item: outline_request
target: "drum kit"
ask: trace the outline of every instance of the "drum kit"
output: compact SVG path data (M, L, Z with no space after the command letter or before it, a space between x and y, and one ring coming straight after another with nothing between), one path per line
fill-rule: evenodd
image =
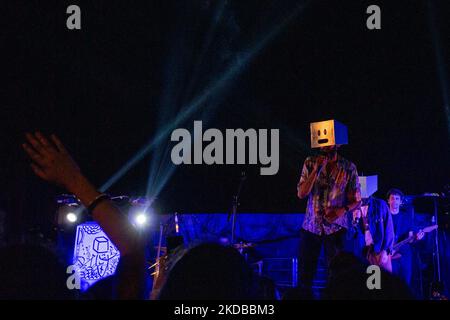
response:
M158 245L154 247L156 254L155 262L147 268L151 271L151 275L153 278L153 286L151 298L155 298L168 272L174 264L187 250L184 245L184 239L180 232L180 229L178 221L178 213L174 213L170 223L166 224L161 223L159 233ZM255 243L241 241L237 243L231 243L230 246L238 251L247 261L247 253L258 245ZM166 245L163 247L163 241L165 238Z
M148 269L154 271L150 274L153 276L153 286L151 295L151 299L156 299L160 289L168 272L173 265L184 252L182 248L184 243L183 238L180 232L178 214L175 212L173 216L172 228L170 228L173 234L173 229L175 229L175 235L166 235L167 246L163 248L162 243L165 234L164 230L167 225L161 224L160 227L158 246L155 247L157 253L155 261ZM242 172L239 180L239 184L236 195L233 196L232 207L231 211L228 216L228 222L231 217L231 237L230 246L236 250L247 259L247 252L255 247L255 243L242 241L236 242L235 230L237 211L239 204L239 197L246 177L245 172Z

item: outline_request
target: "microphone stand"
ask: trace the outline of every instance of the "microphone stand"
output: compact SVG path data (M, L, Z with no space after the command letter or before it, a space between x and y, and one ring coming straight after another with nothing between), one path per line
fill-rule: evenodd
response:
M241 175L239 184L237 192L233 197L231 214L229 214L228 219L229 221L231 215L232 220L231 237L231 245L235 245L235 229L236 219L237 209L239 205L239 198L241 190L242 190L243 184L246 179L246 177L245 172L242 172Z
M433 259L434 273L432 287L437 284L438 286L442 286L441 277L440 261L439 242L439 229L435 229L435 234L433 255ZM433 224L438 225L438 198L442 196L438 193L424 193L421 197L433 198L434 211L432 219Z
M442 285L441 278L440 260L439 243L439 233L437 228L435 231L435 235L433 253L433 280L430 287L434 287L436 285ZM434 211L432 218L432 222L434 225L438 225L438 198L442 196L438 193L424 193L424 194L413 196L408 197L411 201L417 198L433 198Z
M434 253L436 261L437 273L437 280L440 284L441 280L440 259L439 246L439 242L438 229L436 229L435 232L435 253ZM437 197L434 197L434 215L433 219L434 224L438 225L438 208Z
M439 245L439 231L437 228L435 231L434 247L433 254L433 268L434 273L432 287L437 284L438 286L442 285L441 278L440 258ZM432 219L432 224L438 225L438 198L442 196L438 193L423 193L420 197L433 198L434 211Z

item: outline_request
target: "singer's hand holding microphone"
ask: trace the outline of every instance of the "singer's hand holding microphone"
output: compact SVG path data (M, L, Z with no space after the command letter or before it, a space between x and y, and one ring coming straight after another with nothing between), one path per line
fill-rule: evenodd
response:
M319 173L320 173L323 168L327 165L328 159L327 157L322 156L318 156L318 157L315 163L315 168L318 174Z

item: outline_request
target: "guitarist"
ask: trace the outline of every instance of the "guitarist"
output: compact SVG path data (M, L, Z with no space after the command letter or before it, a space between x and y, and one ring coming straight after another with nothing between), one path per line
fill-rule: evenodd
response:
M358 242L358 247L362 248L363 257L368 260L370 264L378 265L387 271L392 273L392 268L390 256L394 240L394 232L391 215L388 207L385 201L371 196L376 189L376 178L373 182L371 187L369 183L361 185L362 200L361 207L353 211L353 231L356 232L356 238ZM361 181L366 177L360 177Z
M413 242L421 240L424 236L425 233L421 230L414 234L414 224L412 216L410 212L402 210L401 207L403 203L404 193L398 189L390 189L387 194L387 199L389 207L389 210L392 216L395 235L395 242L397 243L405 239L414 235ZM392 259L393 273L399 275L410 287L411 283L412 271L413 251L410 245L405 245L397 252L401 257L398 259Z

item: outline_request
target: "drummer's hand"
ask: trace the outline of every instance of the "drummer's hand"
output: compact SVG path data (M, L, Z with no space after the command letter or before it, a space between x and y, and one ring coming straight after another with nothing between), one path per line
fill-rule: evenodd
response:
M26 136L27 142L22 145L25 151L33 161L31 167L35 174L44 180L66 188L66 189L71 190L70 186L74 184L76 180L81 174L79 167L71 157L61 142L55 135L51 135L51 141L45 137L39 131L34 134L27 133Z

